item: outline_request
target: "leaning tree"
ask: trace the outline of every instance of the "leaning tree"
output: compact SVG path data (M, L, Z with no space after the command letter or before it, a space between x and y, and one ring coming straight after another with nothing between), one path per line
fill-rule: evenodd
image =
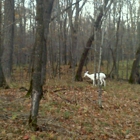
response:
M96 32L100 29L102 22L103 15L104 17L105 16L111 5L113 1L114 0L107 0L103 1L105 2L103 6L105 7L103 8L103 7L99 9L101 10L100 11L99 14L98 14L94 24L94 29L93 33L89 38L84 49L80 59L79 65L75 76L75 81L82 81L82 77L81 73L82 75L82 70L87 57L88 53L91 48L92 43L94 40L95 32ZM103 9L104 9L105 13L105 14L104 16L103 13Z

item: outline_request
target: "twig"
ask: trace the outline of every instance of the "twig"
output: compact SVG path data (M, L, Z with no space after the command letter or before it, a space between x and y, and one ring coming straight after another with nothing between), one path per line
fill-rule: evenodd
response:
M67 89L57 89L52 92L57 92L62 91Z
M61 12L59 13L62 14L74 5L80 2L81 0L78 1L72 4L66 8ZM55 15L55 16L51 18L51 22L52 21L60 15Z
M74 132L72 132L68 130L67 131L65 127L65 129L61 126L54 124L47 123L47 125L46 123L43 127L42 125L42 129L40 126L40 131L54 131L62 134L71 136L73 135L78 136L76 135L80 135Z
M66 101L67 102L72 103L72 101L70 101L70 100L63 97L57 94L54 95L56 95L61 98L61 99Z
M91 102L96 102L96 100L92 100L87 97L84 97Z

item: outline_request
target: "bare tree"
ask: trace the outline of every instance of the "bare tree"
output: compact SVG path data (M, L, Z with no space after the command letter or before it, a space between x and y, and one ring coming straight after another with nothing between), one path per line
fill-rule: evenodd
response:
M43 40L42 44L43 42L42 46L43 45L42 57L41 74L41 85L44 85L46 80L46 69L47 53L47 46L48 48L47 43L49 30L49 26L51 15L53 4L54 1L52 0L43 0L43 24L42 22L44 30L43 35ZM30 86L28 91L26 95L26 96L30 96L32 91L33 79L31 79L30 84ZM35 44L34 46L33 49L32 53L33 51L32 61L34 61L35 48ZM33 69L32 67L32 74L34 70Z
M2 63L2 67L6 81L9 86L11 80L12 64L13 47L14 37L13 38L14 34L14 0L5 0L4 7L4 14L5 12L4 17L4 42L3 46Z
M134 83L132 84L136 83L140 83L140 78L139 71L138 67L140 58L140 40L138 41L139 43L138 44L138 48L136 53L135 58L133 62L133 63L130 76L129 81L129 83ZM138 22L138 38L140 38L140 22Z
M42 62L43 45L44 32L43 19L43 0L36 0L37 8L36 16L37 24L36 37L34 47L34 60L33 67L32 84L32 96L31 109L29 119L29 124L32 130L37 130L37 118L39 109L39 105L42 95L43 95L42 90L42 86L43 86L41 82L41 78Z
M105 30L106 26L105 28L106 24L105 25L106 20L105 22L106 19L104 15L105 15L105 9L103 8L105 8L103 5L102 9L103 7L102 11L103 9L103 15L104 17L102 23L103 21L102 25L103 23L101 33L101 42L99 50L99 55L98 70L98 78L99 76L98 83L98 90L99 88L98 92L98 96L99 100L98 99L99 105L99 107L103 108L102 107L102 87L101 87L99 79L100 79L101 64L102 56L102 51L104 44L104 40ZM104 2L103 4L105 4Z
M70 37L71 41L70 42L71 48L69 52L70 52L70 69L72 66L73 70L73 77L75 74L75 66L77 62L76 58L77 48L78 35L79 23L78 25L79 21L79 14L82 9L82 8L86 2L87 0L84 1L81 7L80 6L79 2L81 1L77 0L76 0L75 7L75 16L73 21L73 15L74 11L72 7L68 10L69 22L70 27L70 31L71 39ZM72 4L73 1L70 2L69 0L69 5L73 5Z
M51 17L52 10L53 6L54 0L46 0L42 1L44 2L44 13L43 17L44 29L44 43L43 47L44 45L43 49L42 60L42 81L41 79L42 84L44 84L46 80L46 69L47 55L47 48L48 48L47 44L49 29L49 25Z
M75 76L75 81L82 81L82 75L81 75L83 67L89 51L91 48L92 43L94 40L94 35L95 31L93 31L93 33L89 38L84 49L80 59L79 65ZM103 10L102 9L104 8L100 8L100 13L98 14L94 24L96 30L98 30L101 26L103 14ZM105 3L104 7L105 6L104 10L105 8L105 14L106 14L110 7L113 1L114 0L109 1L111 0L106 0Z
M43 87L44 82L42 82L42 76L45 76L43 75L42 74L42 69L44 66L44 63L45 63L46 65L46 61L43 57L44 46L46 47L44 44L44 39L46 40L47 38L49 26L49 19L50 19L51 11L45 11L47 13L44 13L45 7L49 8L50 4L53 5L53 2L50 0L45 0L43 3L43 0L36 0L37 5L37 9L36 18L37 22L36 37L34 47L34 59L32 73L33 71L32 78L30 85L30 89L32 93L32 102L30 115L29 120L29 124L32 129L37 130L37 119L39 108L39 104L41 99L43 95L42 87ZM46 23L44 20L44 15L46 15L46 20L48 20ZM45 62L43 63L42 62L42 58L43 60ZM47 23L47 27L46 25L43 25ZM44 37L45 35L45 39ZM47 5L44 5L45 4Z
M0 87L7 87L6 84L5 78L3 73L1 60L2 54L2 3L0 0Z
M118 69L117 64L118 54L118 50L119 36L119 32L121 16L122 7L123 5L121 1L119 4L119 10L118 14L119 16L117 20L117 25L115 25L115 20L114 23L114 27L117 26L115 37L116 39L115 43L115 47L114 50L110 47L111 52L112 56L113 64L111 71L109 75L110 77L114 77L116 75L118 78ZM115 11L117 4L116 6L116 2L114 2L114 18L116 14L116 9Z
M67 39L67 26L66 28L67 24L67 14L63 14L64 21L63 26L63 47L64 45L62 52L63 50L63 58L62 58L64 62L65 66L67 63L67 43L66 45Z

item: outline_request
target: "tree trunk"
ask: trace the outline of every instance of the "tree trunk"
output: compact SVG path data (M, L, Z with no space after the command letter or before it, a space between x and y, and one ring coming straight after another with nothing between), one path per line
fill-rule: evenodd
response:
M68 64L67 63L67 16L63 18L66 18L64 19L63 28L63 55L64 65Z
M83 79L82 80L82 75L81 75L83 67L85 63L85 61L87 57L89 51L92 44L92 42L94 39L94 35L95 34L91 35L87 42L86 47L85 47L81 57L79 65L76 73L75 80L76 81L82 81Z
M47 55L47 46L48 48L47 44L47 40L48 36L47 38L49 31L49 25L51 17L52 7L53 9L53 4L54 0L43 0L44 4L44 14L43 18L44 26L44 43L43 47L44 45L43 49L42 60L42 78L41 83L44 84L46 80L46 69Z
M140 77L139 76L139 72L138 68L140 57L140 41L138 41L139 44L138 49L136 53L135 60L133 62L132 68L129 80L130 81L128 82L133 84L138 82ZM137 36L139 40L140 36L140 22L138 22L138 29L137 29L138 31L138 35Z
M68 11L69 20L70 32L70 37L71 41L70 46L70 50L69 55L70 53L70 58L69 65L70 63L70 68L74 68L73 69L72 75L74 75L75 72L76 58L77 42L78 25L78 23L77 25L79 18L79 1L77 0L76 1L75 8L76 6L75 17L73 21L73 11L72 6ZM69 5L72 5L72 1L70 1Z
M120 7L118 15L119 13L119 15L117 23L116 36L115 47L114 52L112 48L110 48L112 56L113 61L113 65L109 75L109 77L114 78L116 76L117 79L119 77L118 72L117 62L118 58L118 51L119 37L119 30L120 26L121 18L122 5L120 3ZM116 8L116 5L114 5L114 8Z
M4 41L2 59L2 68L4 73L5 79L8 85L9 85L11 80L12 64L12 59L13 49L14 29L14 0L5 0L4 9L4 14L5 12L4 19Z
M132 68L129 80L130 81L128 82L133 84L139 82L136 80L139 74L138 67L139 62L140 58L140 45L139 43L139 47L136 53L136 56L134 61L133 62Z
M42 50L43 48L42 55L42 60L41 64L42 62L41 71L41 85L43 86L45 84L46 78L46 69L47 53L47 38L49 31L49 26L51 15L53 4L54 0L43 0L43 22L42 24L44 25L43 38L42 37L43 42L42 43L43 47ZM32 88L33 88L32 84L33 82L31 78L30 85L30 86L28 91L26 95L26 97L30 96L31 94ZM33 49L33 55L32 60L34 60L35 49L34 47ZM34 70L35 69L32 69L32 74ZM35 47L35 45L33 46Z
M1 63L2 49L2 29L1 31L2 23L2 3L0 0L0 87L6 87L6 83L3 72Z
M77 55L76 57L77 49L78 33L79 29L78 31L79 26L78 21L79 23L79 14L81 10L85 4L86 0L85 0L81 6L81 8L79 2L81 1L77 0L76 0L75 7L75 17L73 22L73 16L72 18L73 12L72 6L68 11L69 21L70 27L71 39L71 43L70 58L70 68L73 68L73 72L72 75L74 78L75 72L75 67L77 63ZM71 6L72 4L72 0L70 4Z
M32 96L31 109L29 119L29 125L33 131L38 129L37 124L37 119L39 108L39 104L43 93L42 92L41 74L42 66L42 61L43 45L44 34L43 17L43 0L36 0L37 6L37 18L36 16L37 24L36 36L35 43L35 48L34 59L33 68L32 83Z
M87 57L87 56L92 44L92 42L94 39L94 33L93 31L93 35L91 35L87 42L86 47L85 47L81 57L77 71L75 77L75 81L82 81L82 77L81 73L82 75L82 70ZM97 31L101 26L103 14L103 8L100 8L100 12L99 15L98 15L94 25L96 30ZM105 11L105 15L106 14L110 7L113 1L113 0L110 1L110 4L109 1L110 0L106 0L105 3L104 7ZM107 7L106 8L107 5L109 6ZM109 3L109 5L108 4Z

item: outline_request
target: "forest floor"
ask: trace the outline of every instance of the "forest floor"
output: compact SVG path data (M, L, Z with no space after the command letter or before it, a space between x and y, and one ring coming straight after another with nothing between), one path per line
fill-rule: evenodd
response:
M44 87L44 98L41 100L38 119L39 131L34 132L29 129L28 122L29 115L31 103L31 98L25 98L26 91L22 90L18 87L14 87L9 89L0 89L0 140L140 140L140 85L132 85L125 81L118 81L114 80L106 79L107 85L106 87L102 87L102 108L99 107L98 102L98 87L93 87L92 83L88 82L88 79L86 79L82 82L72 82L63 78L59 79L47 79L47 83Z

